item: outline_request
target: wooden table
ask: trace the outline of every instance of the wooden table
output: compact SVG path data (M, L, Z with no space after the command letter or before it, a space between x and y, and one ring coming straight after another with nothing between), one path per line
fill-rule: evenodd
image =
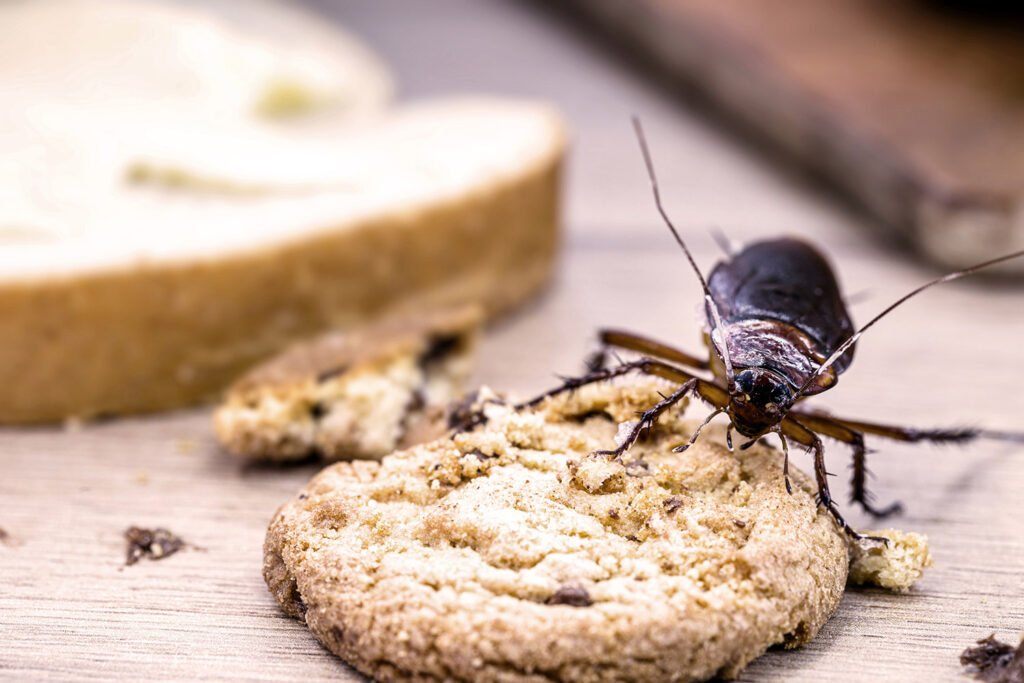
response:
M860 293L852 312L861 322L911 287L936 275L873 239L869 225L803 178L741 145L708 119L607 55L584 35L533 5L463 0L353 2L344 7L324 0L322 10L343 19L394 64L404 98L469 91L521 94L558 102L571 122L574 142L566 183L566 244L557 282L544 298L492 328L485 338L476 379L501 390L528 395L552 384L554 372L575 372L599 324L635 328L697 350L697 282L655 213L627 116L634 111L644 117L669 206L705 269L720 255L707 230L714 225L739 242L788 233L808 237L828 250L847 292ZM218 450L211 436L209 407L170 414L110 421L73 428L0 430L0 525L9 536L0 546L0 678L54 680L130 678L357 680L357 676L316 642L303 626L281 614L260 577L262 538L272 512L317 470L316 464L284 468L243 465ZM1012 641L1024 630L1024 536L1017 513L1024 484L1024 447L984 441L959 449L874 442L874 489L882 502L900 498L908 511L892 524L929 535L936 564L908 595L853 588L815 641L796 651L772 651L752 664L742 679L802 681L955 680L960 676L957 656L969 643L992 632ZM974 424L1006 429L1020 428L1024 411L1024 296L1019 286L975 281L951 284L920 297L866 335L853 368L816 404L852 416L922 425ZM123 530L130 525L167 526L198 547L160 561L124 567ZM847 451L833 443L828 454L841 498L846 494ZM855 525L869 521L846 506Z

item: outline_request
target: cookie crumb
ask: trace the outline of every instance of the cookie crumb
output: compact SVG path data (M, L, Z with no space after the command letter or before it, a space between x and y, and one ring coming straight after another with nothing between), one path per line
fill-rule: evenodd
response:
M672 513L683 505L682 499L676 496L672 496L667 498L663 501L663 504L667 513Z
M553 605L566 605L574 607L588 607L592 605L593 601L585 588L578 584L564 584L548 599L546 604Z
M575 461L569 468L572 484L578 488L592 494L617 492L622 490L625 484L625 471L623 465L617 461L599 456L585 458L579 461Z
M864 535L879 536L890 539L888 544L869 542L850 542L850 562L849 581L858 584L872 584L900 592L906 591L922 576L924 569L932 565L932 559L928 547L927 537L921 534L904 532L893 529L866 531Z
M165 528L148 529L132 526L123 533L127 543L126 560L125 565L129 566L134 564L144 557L155 560L163 559L177 552L186 546L185 541Z
M615 437L615 443L616 447L622 447L629 438L633 430L638 424L638 420L631 420L629 421L624 421L619 424Z
M991 683L1019 683L1024 680L1024 640L1015 648L1011 645L995 639L995 633L985 638L977 641L977 646L966 648L960 656L960 663L970 671L977 679Z
M466 453L466 455L474 455L479 462L485 462L488 460L499 458L500 456L493 454L486 454L479 449L473 449Z

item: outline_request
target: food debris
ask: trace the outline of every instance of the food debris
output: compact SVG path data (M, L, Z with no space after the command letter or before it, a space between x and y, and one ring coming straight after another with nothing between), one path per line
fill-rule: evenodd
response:
M684 505L683 500L676 496L670 496L663 501L663 505L667 513L671 513Z
M574 607L587 607L592 606L593 602L589 594L585 588L577 584L564 584L547 600L547 604L552 605L566 605Z
M165 528L146 529L133 526L125 531L124 535L127 542L126 567L132 565L144 557L154 560L162 559L177 552L186 546L186 542Z
M858 584L870 584L900 592L908 590L922 575L925 569L933 564L928 547L927 537L920 534L889 529L866 531L867 535L884 537L890 540L888 544L869 542L850 544L850 561L849 581Z
M969 669L977 679L991 683L1024 683L1024 640L1015 648L1011 645L995 639L993 634L977 642L978 646L967 648L960 656L960 663Z

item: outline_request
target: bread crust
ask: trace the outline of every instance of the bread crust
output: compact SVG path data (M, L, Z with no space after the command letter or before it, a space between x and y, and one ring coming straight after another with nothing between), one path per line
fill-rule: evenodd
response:
M286 243L202 261L138 265L70 277L0 283L0 386L0 423L26 423L168 409L212 398L244 370L296 340L329 328L350 328L372 318L397 311L476 302L490 318L523 303L549 280L556 253L560 171L565 139L559 127L549 153L511 176L464 196L355 222L347 222Z

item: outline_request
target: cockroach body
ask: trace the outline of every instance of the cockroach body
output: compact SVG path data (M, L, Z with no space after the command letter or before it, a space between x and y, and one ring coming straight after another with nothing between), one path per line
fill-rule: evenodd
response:
M736 431L746 437L757 437L774 427L791 408L801 387L810 383L803 396L820 393L835 384L837 376L849 367L855 350L852 346L824 374L814 374L833 350L855 332L844 304L835 276L823 256L809 244L792 238L756 242L717 265L708 277L708 289L721 318L724 339L735 373L736 392L730 396L729 413ZM726 369L714 352L710 336L705 337L711 352L711 369L719 380L728 380ZM708 321L714 320L709 310Z
M704 337L710 353L708 361L666 344L629 332L607 328L599 333L604 348L621 348L642 354L641 358L609 367L589 363L587 375L566 379L562 385L518 406L527 409L553 395L637 371L677 382L681 387L639 416L613 449L594 453L619 459L664 412L692 393L715 408L687 442L673 449L681 453L698 438L702 428L720 413L728 416L727 444L732 448L732 428L749 440L740 447L746 448L768 433L777 434L783 446L785 487L791 491L788 473L788 439L813 451L818 500L853 539L864 538L845 522L829 492L821 434L850 445L853 453L852 500L874 516L886 516L901 508L895 503L882 509L872 506L867 489L865 433L908 442L965 442L980 436L1021 441L1024 435L969 429L917 429L850 420L795 408L798 401L831 388L852 362L856 342L864 332L898 306L931 286L962 277L992 265L1023 256L1021 250L933 280L906 294L855 331L832 270L825 258L813 246L792 237L753 243L718 263L706 281L687 247L664 210L650 155L638 121L633 119L658 209L703 287L707 327ZM711 372L711 378L700 378L693 370ZM885 538L867 537L885 543Z

